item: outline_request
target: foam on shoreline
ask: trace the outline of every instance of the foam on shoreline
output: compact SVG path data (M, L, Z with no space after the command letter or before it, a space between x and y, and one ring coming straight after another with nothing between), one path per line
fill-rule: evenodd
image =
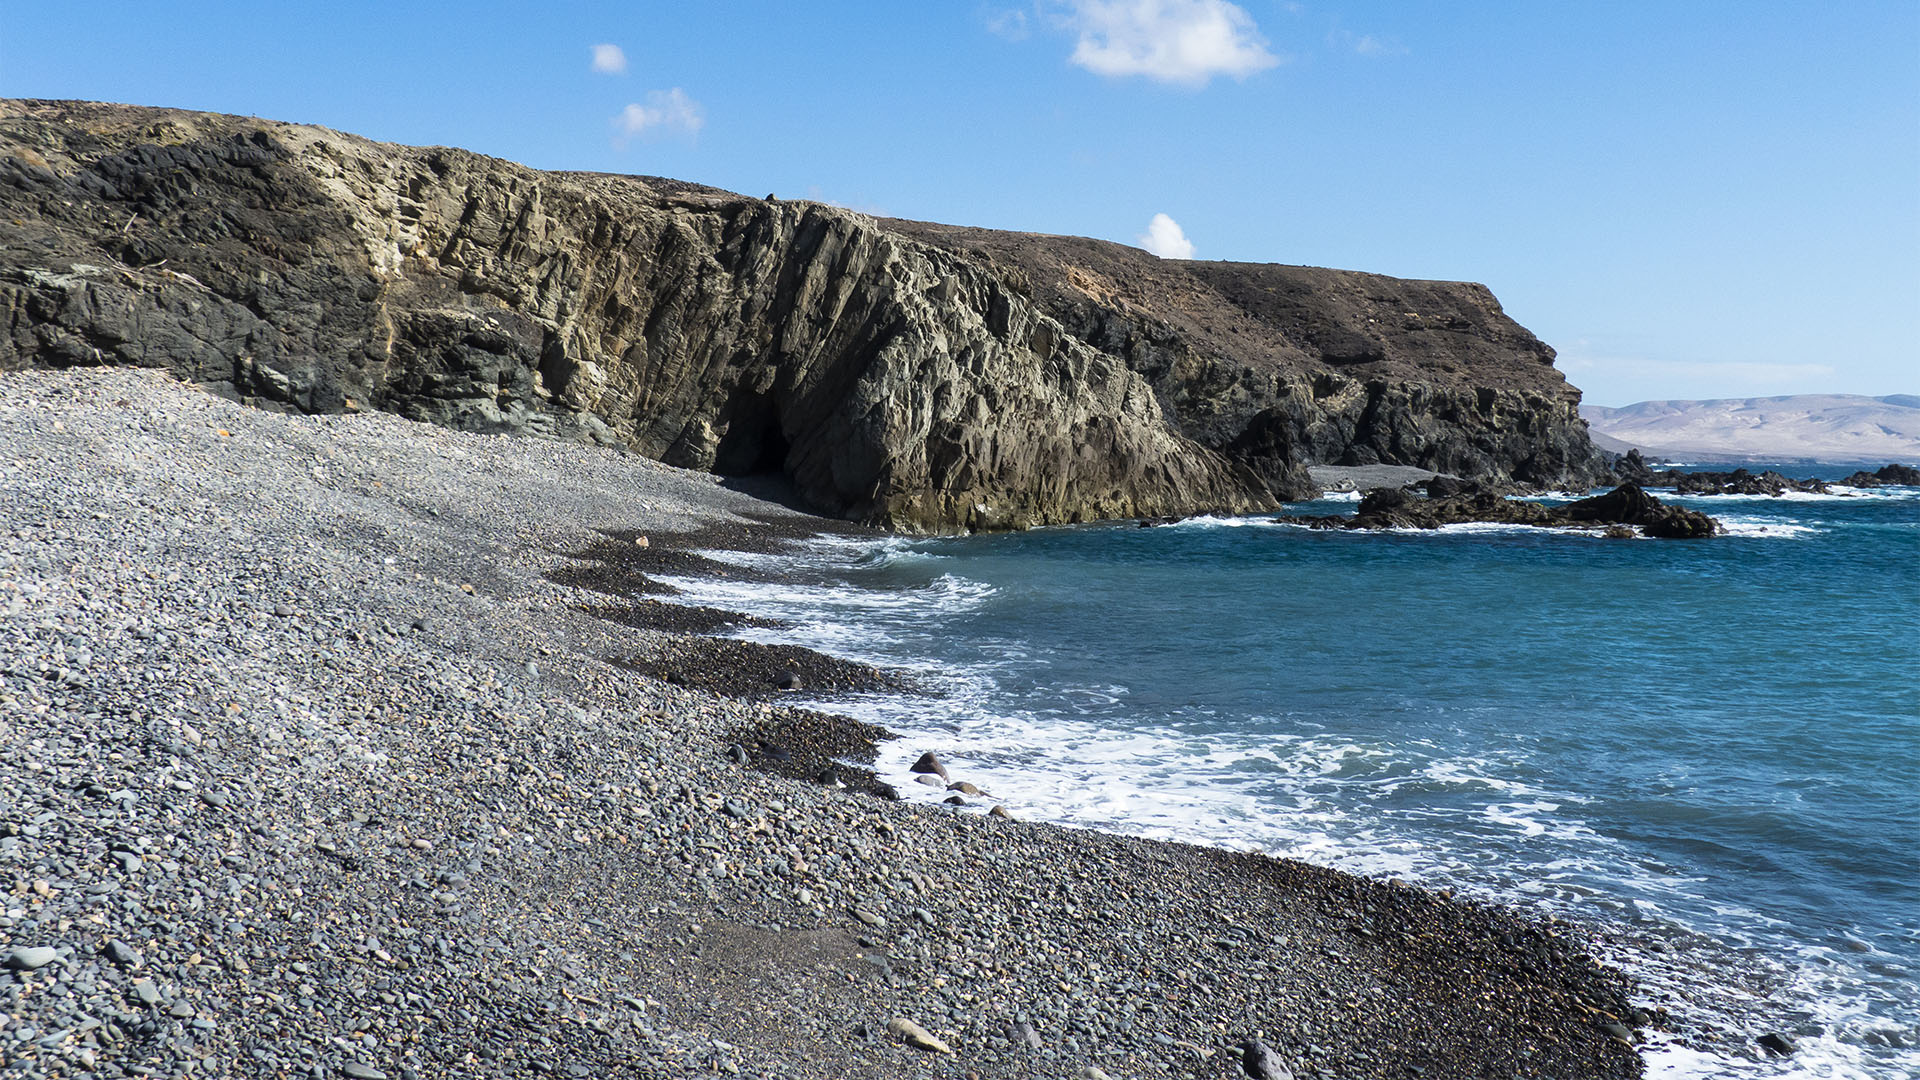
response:
M847 735L778 696L723 698L644 677L608 661L687 640L581 611L636 595L636 576L761 576L673 548L666 538L714 529L760 538L771 514L806 532L823 528L697 477L597 448L442 431L379 415L311 418L255 412L145 372L1 374L0 686L14 767L0 773L0 846L24 879L48 883L5 909L9 945L54 948L57 962L0 975L22 989L7 1051L53 1073L135 1064L168 1072L320 1069L532 1077L568 1067L686 1078L728 1071L807 1078L920 1076L932 1066L1007 1078L1093 1069L1138 1077L1192 1075L1258 1034L1306 1073L1360 1077L1532 1070L1565 1077L1634 1074L1633 1054L1593 1026L1583 1007L1626 1011L1618 976L1591 963L1562 928L1298 863L885 802L747 764L803 757L781 740ZM914 1018L955 1050L938 1060L880 1036L892 1017Z
M1353 832L1350 822L1317 811L1311 798L1296 798L1285 815L1275 815L1272 793L1237 789L1279 776L1335 776L1354 767L1395 770L1379 748L1309 740L1252 752L1237 747L1195 748L1192 736L1171 731L1117 731L1069 715L1023 716L999 710L992 704L992 657L975 666L943 670L931 664L948 693L937 699L876 698L840 704L841 709L888 727L905 737L882 748L875 767L908 794L931 802L945 796L910 784L909 766L924 749L938 749L952 770L1034 815L1075 827L1286 854L1361 874L1453 885L1458 878L1388 833ZM811 609L819 618L784 630L747 632L762 640L824 640L872 662L900 662L899 639L866 617L877 611L939 619L940 601L908 586L888 598L821 602L804 591L776 594L774 609L788 616ZM1438 758L1407 772L1396 784L1501 789L1501 801L1488 807L1487 823L1523 839L1581 826L1556 803L1564 795L1514 785L1498 771L1472 770L1467 762ZM831 566L934 565L945 558L897 539L810 545L779 559L808 564L808 577L831 576ZM1650 1076L1780 1075L1780 1064L1699 1049L1658 1035L1648 1046ZM1859 1047L1824 1039L1806 1039L1792 1063L1817 1075L1870 1077L1874 1066ZM1692 969L1674 969L1620 944L1607 953L1616 962L1682 997L1701 990ZM1623 942L1657 925L1680 930L1651 898L1662 889L1686 886L1664 870L1639 875L1640 896L1627 906L1637 927ZM1734 520L1731 536L1802 539L1816 528L1771 520ZM1166 527L1176 530L1267 526L1266 519L1198 518ZM1558 911L1553 880L1542 880L1503 898L1524 904L1529 893ZM1720 1023L1751 1022L1732 997L1702 1007ZM941 573L943 588L984 601L993 587ZM1832 1026L1847 1022L1845 999L1811 992L1801 1000L1830 1001L1834 1014L1808 1020ZM1694 955L1718 954L1730 973L1743 963L1729 946L1698 939ZM1122 687L1061 688L1061 697L1084 696L1089 702L1127 692ZM1538 535L1537 528L1463 525L1444 531L1458 534L1509 532ZM1156 767L1176 743L1187 744L1172 772ZM707 586L683 581L688 590L707 596ZM862 621L861 627L832 625L842 617ZM732 600L752 604L756 597L742 590ZM1000 659L1017 663L1027 658L1008 651ZM1196 787L1195 768L1209 777Z

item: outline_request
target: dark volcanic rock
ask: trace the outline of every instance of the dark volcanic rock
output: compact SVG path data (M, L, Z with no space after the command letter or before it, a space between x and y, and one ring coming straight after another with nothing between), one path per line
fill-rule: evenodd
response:
M1662 479L1670 480L1677 494L1722 495L1726 494L1779 496L1789 491L1826 493L1826 482L1817 479L1794 480L1772 470L1754 474L1745 469L1737 469L1727 473L1702 472L1680 473L1669 471Z
M830 514L908 529L989 529L1101 518L1270 509L1312 490L1304 465L1389 463L1533 484L1586 484L1603 471L1550 349L1506 317L1485 287L1299 267L1169 262L1114 244L880 220L819 203L761 200L659 178L540 172L457 150L384 145L324 129L219 115L70 102L13 101L0 109L0 367L120 364L159 367L254 403L319 413L372 408L470 430L531 432L612 442L672 464L738 475L781 473L808 505Z
M1895 463L1889 464L1874 472L1858 471L1836 483L1848 486L1866 488L1895 485L1900 486L1920 486L1920 468Z
M1638 448L1630 448L1627 453L1614 463L1613 470L1618 480L1649 486L1656 483L1656 473L1645 461Z
M1275 521L1321 528L1360 529L1435 529L1447 524L1488 523L1549 527L1586 526L1636 526L1649 537L1682 539L1712 536L1719 531L1717 521L1699 512L1663 503L1630 482L1604 494L1553 508L1534 502L1506 498L1496 489L1448 484L1440 488L1453 494L1423 498L1406 489L1379 489L1366 494L1354 516L1284 516Z
M1798 1051L1797 1045L1785 1035L1770 1032L1759 1036L1755 1041L1771 1056L1788 1056Z
M1554 512L1554 516L1566 522L1603 525L1636 525L1650 537L1679 539L1709 537L1719 531L1717 521L1700 512L1666 504L1630 482L1608 493L1570 503Z
M1838 480L1790 478L1770 469L1756 474L1743 467L1728 471L1685 471L1674 469L1655 471L1644 461L1637 449L1630 451L1614 463L1613 472L1619 479L1648 487L1673 487L1678 494L1711 495L1761 495L1777 497L1788 492L1829 493L1830 485L1870 488L1892 485L1920 486L1920 469L1893 462L1873 472L1861 470Z
M1632 451L1615 464L1614 471L1620 479L1643 486L1672 487L1678 495L1760 495L1778 497L1790 491L1817 493L1827 493L1827 482L1819 479L1795 480L1770 469L1756 474L1744 468L1723 472L1710 471L1652 470L1639 456L1637 451Z

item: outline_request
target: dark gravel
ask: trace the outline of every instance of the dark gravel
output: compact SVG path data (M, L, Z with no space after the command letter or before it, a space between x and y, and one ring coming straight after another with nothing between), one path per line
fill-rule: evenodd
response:
M579 605L578 610L586 614L636 629L658 631L680 634L710 634L716 631L747 627L772 628L782 626L780 621L743 613L696 605L672 603L649 599L640 599L625 605Z
M766 716L731 732L730 753L734 746L747 756L747 763L760 770L786 778L843 787L886 798L898 798L898 793L891 785L879 780L871 769L859 767L874 762L876 743L896 737L886 729L839 715L794 708L771 710Z
M253 412L146 372L0 374L0 858L10 886L0 913L0 1064L9 1076L768 1077L1236 1077L1251 1038L1303 1078L1635 1076L1635 1013L1622 980L1587 957L1580 935L1512 913L1261 856L1106 835L860 795L807 774L871 735L788 704L803 693L745 701L675 686L605 661L685 648L685 639L582 614L605 597L545 577L624 523L661 538L718 522L743 536L770 527L745 515L778 513L705 479L603 449L439 431L386 416L307 418ZM953 1052L920 1050L888 1034L909 1020Z
M671 684L739 697L763 696L803 690L813 694L872 692L909 687L905 678L867 665L840 659L803 647L689 635L664 643L643 654L620 660L621 665Z

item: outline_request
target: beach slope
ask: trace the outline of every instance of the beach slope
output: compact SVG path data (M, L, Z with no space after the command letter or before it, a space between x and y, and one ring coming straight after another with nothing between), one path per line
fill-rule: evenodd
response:
M298 416L247 408L152 371L15 372L0 377L0 849L12 887L2 914L5 1059L17 1075L1013 1077L1235 1077L1251 1038L1304 1077L1626 1077L1639 1073L1625 983L1584 953L1578 936L1514 913L1264 856L1102 835L941 806L918 807L746 766L804 751L823 714L769 694L718 695L651 678L628 663L698 639L602 616L635 600L560 581L597 564L569 557L612 541L654 553L682 533L753 543L820 524L692 474L612 449L447 430L386 415Z

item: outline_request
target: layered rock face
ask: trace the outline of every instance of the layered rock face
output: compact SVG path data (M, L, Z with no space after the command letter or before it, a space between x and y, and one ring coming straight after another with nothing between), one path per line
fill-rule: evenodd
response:
M783 473L817 510L903 529L1001 528L1098 518L1267 509L1310 490L1304 464L1390 462L1534 483L1588 482L1600 465L1574 412L1578 395L1551 367L1552 351L1505 318L1486 289L1299 268L1163 262L1119 245L885 221L821 204L762 201L665 179L541 172L457 150L382 145L326 129L207 114L91 103L0 102L0 366L130 364L159 367L259 403L317 412L372 408L473 430L521 430L615 442L672 464L730 474Z
M1143 251L1105 242L896 221L886 223L904 233L987 261L1077 337L1125 361L1148 379L1182 432L1278 480L1279 465L1406 465L1490 481L1580 488L1612 479L1578 415L1579 393L1553 366L1554 350L1508 317L1485 285L1409 280L1359 272L1283 265L1159 260Z

